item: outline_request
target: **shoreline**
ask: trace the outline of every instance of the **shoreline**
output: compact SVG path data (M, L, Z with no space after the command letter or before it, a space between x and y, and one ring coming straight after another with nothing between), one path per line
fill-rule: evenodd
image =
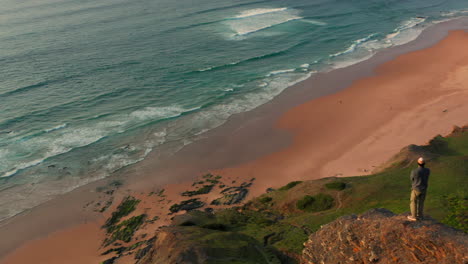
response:
M285 155L294 157L287 151L298 147L294 145L304 141L291 136L292 134L305 133L296 137L308 137L311 130L294 130L303 120L292 118L302 111L301 107L309 102L326 101L338 102L334 96L345 91L349 91L348 87L357 80L372 78L380 73L374 73L375 66L390 62L397 56L417 50L422 52L446 36L450 29L468 29L468 19L464 18L434 25L425 30L415 41L380 52L368 60L348 67L318 74L287 89L273 100L251 111L232 116L224 125L201 135L205 138L187 146L173 157L162 157L155 153L150 154L147 159L140 164L120 171L117 176L87 185L35 208L28 212L9 219L7 224L0 225L0 233L4 237L15 238L1 243L0 259L26 241L37 239L57 230L64 230L68 227L88 221L104 218L99 214L79 209L90 200L99 200L100 194L94 191L98 186L115 178L121 178L127 174L132 174L131 181L121 188L137 191L164 185L188 182L208 171L219 172L223 175L235 177L241 175L246 178L252 177L252 169L260 174L269 172L258 170L266 164L274 164ZM266 186L279 185L298 178L296 173L290 173L294 178L275 179L274 184L267 185L271 179L258 180L255 184L248 198L264 192ZM348 146L348 151L340 157L335 155L334 162L341 164L350 154L370 144L359 140L363 146ZM418 135L416 139L426 141L427 136L432 137L436 135ZM63 213L50 221L50 214L58 211ZM416 144L421 142L414 142L414 138L402 137L400 141L404 139ZM129 192L122 189L115 199ZM271 155L276 157L265 163L261 159L270 159ZM376 127L371 127L367 130L375 133ZM444 131L450 131L453 126L448 126ZM338 121L336 129L340 129L341 125ZM385 126L381 125L378 129L385 130ZM311 154L300 152L301 156ZM325 172L333 168L324 168ZM256 144L247 145L250 141ZM157 164L152 162L158 158ZM24 230L21 234L17 230Z
M468 81L468 55L463 49L468 41L467 31L451 31L449 36L434 46L402 55L377 67L375 75L358 80L342 91L307 102L289 110L276 123L276 128L292 132L294 136L292 145L285 149L240 166L219 170L220 175L255 175L260 178L275 175L281 179L294 175L288 180L315 179L329 177L368 175L381 166L404 147L411 144L422 145L438 134L446 135L451 131L454 125L463 126L466 122L468 107L464 105L468 97L468 91L464 87ZM438 63L432 63L436 58Z

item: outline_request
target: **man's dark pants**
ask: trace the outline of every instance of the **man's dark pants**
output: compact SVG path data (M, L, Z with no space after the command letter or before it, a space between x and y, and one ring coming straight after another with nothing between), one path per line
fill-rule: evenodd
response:
M411 193L410 204L411 215L417 219L423 219L424 202L426 194L426 190L422 191L420 191L412 189Z

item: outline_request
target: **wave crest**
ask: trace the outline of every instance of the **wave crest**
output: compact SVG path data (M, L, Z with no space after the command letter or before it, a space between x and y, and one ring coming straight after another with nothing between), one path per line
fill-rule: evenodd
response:
M267 29L287 22L295 20L302 19L302 17L298 15L299 11L294 9L284 8L257 8L243 11L239 14L226 20L225 22L231 29L234 33L233 37L239 36L243 36Z
M240 14L234 17L235 18L244 18L259 15L271 13L284 11L288 9L289 8L269 8L271 9L265 8L258 8L256 9L252 9L241 12Z
M115 134L122 133L133 127L141 126L150 122L172 118L197 110L199 107L189 109L177 106L169 106L167 107L148 107L123 115L105 117L105 119L92 124L80 125L73 125L63 124L44 130L44 133L34 137L29 136L18 138L4 148L1 153L0 170L0 178L13 176L21 170L35 166L52 157L70 152L74 149L83 147L94 143L108 136ZM17 157L22 157L22 162L17 162Z

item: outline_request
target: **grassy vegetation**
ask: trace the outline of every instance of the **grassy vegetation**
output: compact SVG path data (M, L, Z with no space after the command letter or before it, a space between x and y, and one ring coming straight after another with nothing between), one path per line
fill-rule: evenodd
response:
M272 197L266 196L262 196L264 197L260 197L259 200L261 203L268 203L272 201L273 199Z
M174 250L176 255L178 251L184 251L187 246L190 248L194 246L197 248L201 248L210 256L202 263L213 264L231 264L235 263L244 264L280 264L281 262L276 255L276 251L274 249L265 247L256 240L251 237L238 232L225 231L221 231L193 226L189 226L174 228L171 232L180 232L184 234L184 241L181 241ZM191 260L196 262L196 259Z
M281 191L288 190L292 188L301 183L303 182L301 181L295 181L291 182L284 186L278 189Z
M326 210L332 208L334 203L334 199L331 195L320 193L314 196L307 195L305 196L301 199L297 201L296 205L298 209L309 212L317 212Z
M253 238L257 241L282 252L287 252L289 256L299 255L309 234L316 231L322 225L328 223L341 216L345 215L362 213L372 208L386 208L398 214L409 212L410 184L409 174L412 169L417 167L413 158L407 158L412 163L395 163L389 168L379 173L367 176L338 178L328 178L311 181L289 183L276 191L272 191L249 202L241 208L234 208L218 211L214 215L204 216L203 220L191 222L197 227L220 233L231 232L242 234ZM422 155L430 158L427 162L427 166L431 169L431 173L425 205L425 213L438 220L452 227L467 231L468 227L467 193L466 182L468 175L468 132L447 138L437 137L427 146L415 147L411 157ZM316 203L321 211L309 208ZM302 201L298 210L298 201Z
M335 182L333 182L325 184L325 187L329 189L336 190L344 190L346 187L346 183L339 181Z
M468 197L461 197L453 195L449 195L451 196L446 197L446 201L447 207L449 211L448 215L442 220L442 222L453 227L463 230L464 232L468 232Z

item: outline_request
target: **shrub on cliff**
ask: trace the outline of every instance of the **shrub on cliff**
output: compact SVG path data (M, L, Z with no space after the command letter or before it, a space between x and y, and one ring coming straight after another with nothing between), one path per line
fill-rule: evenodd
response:
M313 196L307 195L305 196L301 199L297 201L296 205L298 209L305 211L312 212L316 212L325 210L329 209L333 207L334 201L333 197L327 194L320 193L320 194Z
M468 233L468 197L461 197L453 194L445 197L444 196L445 200L446 206L449 212L447 216L441 222L446 224L464 231L464 232Z
M272 201L272 197L266 196L264 196L260 198L259 197L259 201L262 203L268 203Z
M325 184L325 187L329 189L337 190L341 190L340 191L346 188L346 183L342 182L333 182Z
M288 190L292 188L301 183L303 182L301 181L293 181L284 186L278 189L281 190Z

